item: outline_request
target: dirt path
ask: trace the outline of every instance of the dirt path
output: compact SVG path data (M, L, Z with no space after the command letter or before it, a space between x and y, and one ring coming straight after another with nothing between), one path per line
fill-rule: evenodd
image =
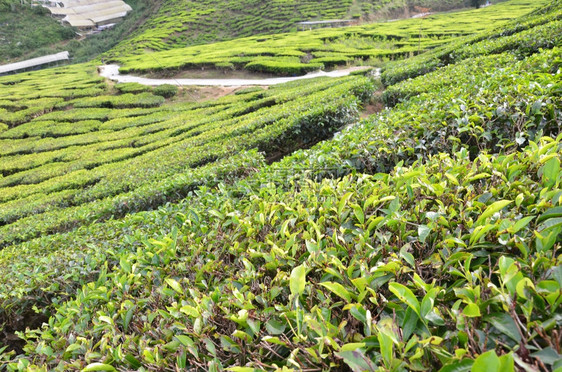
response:
M279 84L302 79L309 79L317 77L341 77L349 75L351 72L371 68L366 66L357 67L353 67L345 69L328 72L320 71L301 76L258 79L185 79L181 78L175 79L158 79L139 77L131 75L123 75L119 74L119 66L114 64L97 67L101 76L120 83L133 82L139 83L145 85L155 86L165 84L184 86L194 85L199 86L267 86Z

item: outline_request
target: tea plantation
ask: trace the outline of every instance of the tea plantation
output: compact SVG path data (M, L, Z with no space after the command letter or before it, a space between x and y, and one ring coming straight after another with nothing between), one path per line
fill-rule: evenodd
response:
M321 78L264 88L243 89L219 99L195 102L186 100L187 89L145 87L135 84L110 84L97 76L95 64L84 64L0 78L0 370L15 371L331 371L562 371L562 81L561 0L533 3L514 0L495 6L499 27L484 26L474 32L462 32L439 17L422 20L430 28L444 28L454 34L417 55L397 54L394 61L383 64L380 78L369 73L334 79ZM179 69L180 49L159 55L165 69ZM147 55L126 59L126 69L150 71ZM240 52L225 43L212 46L225 61ZM289 36L271 36L261 43L275 51ZM359 118L365 105L386 106L379 112ZM509 7L522 16L509 21ZM400 50L400 38L386 40ZM488 8L465 15L490 14ZM322 32L346 33L348 28ZM240 46L257 40L241 39Z
M156 72L170 74L185 69L195 69L244 70L286 75L297 75L316 70L349 64L369 64L411 56L447 43L456 37L484 31L527 13L545 1L532 2L525 0L516 0L477 10L438 14L420 19L411 19L385 23L379 23L336 29L322 29L304 32L265 36L256 36L209 45L194 46L153 53L144 53L134 57L127 53L121 57L119 47L107 55L123 66L120 72L125 73L131 72L140 73ZM149 49L160 50L157 46L148 45L153 38L143 36L144 44L141 50Z
M283 1L279 0L239 0L235 1L215 0L196 1L190 0L164 1L156 13L142 25L130 36L109 53L118 56L133 54L143 54L146 50L158 51L193 45L197 45L255 35L272 34L294 31L298 28L297 23L305 21L344 19L365 20L371 18L395 18L430 10L439 11L469 7L469 1L463 0L318 0Z
M77 33L84 34L85 30L63 26L55 19L50 17L47 10L35 5L36 0L0 0L0 62L5 63L37 57L67 50L75 62L88 61L113 48L111 55L123 56L131 53L142 54L148 49L162 50L233 39L244 36L271 34L296 30L298 22L316 20L339 19L352 19L356 22L366 22L373 19L384 19L408 17L413 14L428 11L442 11L469 7L472 0L309 0L290 1L270 0L238 0L234 1L218 0L195 1L191 0L126 0L133 10L124 20L102 33L80 37Z

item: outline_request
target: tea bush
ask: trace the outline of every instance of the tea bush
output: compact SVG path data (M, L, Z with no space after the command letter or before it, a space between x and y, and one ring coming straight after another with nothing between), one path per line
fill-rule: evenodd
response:
M101 125L90 132L40 139L50 122L67 128L80 111L69 97L1 143L0 186L0 309L1 342L12 347L0 349L0 370L151 370L270 371L319 370L558 371L562 365L560 341L562 290L562 217L561 52L558 40L553 47L520 53L522 43L497 55L495 47L481 49L431 73L391 86L382 96L391 107L357 122L360 103L373 99L374 84L365 76L299 81L206 102L96 111ZM2 107L17 107L38 90L31 74L16 83L13 78L0 78ZM553 21L536 22L560 8L552 6L525 18L526 31ZM504 45L525 30L519 27L497 35L494 45ZM537 32L537 39L556 36Z
M161 96L165 98L170 98L176 95L178 91L178 87L174 85L168 84L164 84L159 86L158 86L153 89L153 93L156 95Z
M513 0L482 9L432 15L423 19L410 19L393 22L378 23L341 28L315 30L303 32L264 36L255 36L207 45L199 45L169 50L165 47L152 46L157 52L148 54L129 52L117 53L108 57L122 65L120 73L142 73L153 72L173 74L182 69L244 69L255 71L289 75L294 74L303 74L311 70L346 65L351 62L399 60L443 45L460 35L471 35L483 31L487 31L517 17L525 14L546 3L542 1L531 2L520 0ZM413 67L431 70L440 62L433 62L428 65L417 64ZM141 50L144 51L152 39L145 39ZM445 47L438 50L450 50Z
M508 51L521 58L537 52L541 48L549 48L560 44L560 20L562 16L561 1L555 0L550 6L549 11L534 11L524 17L511 21L506 25L472 37L455 41L451 44L439 47L433 51L411 59L391 64L385 68L381 76L383 82L387 87L403 80L425 74L450 63L458 62L464 58Z
M114 86L120 93L137 93L146 92L151 90L150 87L137 83L119 83Z
M128 110L116 108L126 106L151 107L153 103L162 104L165 98L146 92L68 100L65 109L53 111L3 133L0 168L3 177L0 181L0 245L4 246L54 232L65 231L86 224L136 211L155 208L155 204L143 202L149 184L154 186L186 171L230 156L246 149L257 148L269 154L279 156L327 137L357 117L359 103L367 100L374 89L368 78L348 78L334 80L322 79L272 88L258 99L256 94L228 97L213 104L217 106L193 105L161 106L135 116L127 116L115 112ZM178 192L158 201L177 200L184 192ZM123 205L115 201L131 192L130 200ZM55 135L46 128L59 127ZM82 130L69 130L73 125L80 126ZM91 106L110 106L113 108L100 108Z
M242 367L255 369L296 368L340 368L344 365L393 366L398 370L466 368L499 358L509 365L530 366L555 353L556 317L562 286L559 276L560 261L554 254L562 228L556 223L561 201L560 140L545 138L520 152L505 156L480 155L472 162L464 149L452 156L442 154L409 167L397 167L389 174L347 176L342 179L300 183L283 191L277 187L275 174L267 170L234 187L223 185L213 194L204 186L190 201L152 214L147 221L174 216L169 236L137 243L134 231L122 248L90 252L85 260L94 268L96 262L105 262L96 280L81 288L74 299L62 304L43 330L26 332L26 352L37 357L15 361L12 368L31 363L69 368L156 367L161 368L203 366L216 369ZM151 298L157 292L159 301L132 301L136 298ZM559 364L555 357L546 360L548 366ZM512 371L498 366L494 371Z

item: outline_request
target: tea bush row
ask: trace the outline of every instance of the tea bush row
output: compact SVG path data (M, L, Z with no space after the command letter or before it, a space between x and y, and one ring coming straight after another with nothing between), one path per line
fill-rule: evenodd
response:
M278 89L279 95L261 100L273 100L266 106L261 108L258 101L250 101L250 105L257 105L256 109L240 108L234 105L233 110L239 110L238 115L225 115L225 110L216 113L225 116L221 120L201 114L200 121L183 121L189 117L189 111L166 122L152 124L169 128L159 131L147 132L147 126L134 127L110 134L106 131L96 133L99 142L88 146L63 147L59 150L4 158L4 167L15 166L0 182L4 189L2 198L4 202L0 219L6 225L0 228L2 232L1 244L29 239L43 233L65 229L67 216L96 209L91 205L84 205L138 188L147 183L167 178L178 172L229 156L239 150L256 147L268 153L281 151L290 152L297 146L325 138L338 128L348 123L357 116L359 99L365 99L373 89L368 79L347 78L339 80L288 86L288 90ZM15 212L12 208L25 205L18 198L26 197L35 194L38 199ZM77 219L85 223L101 216L88 214ZM67 190L70 184L74 184L75 190L61 197L60 191ZM122 132L137 133L137 137L122 137ZM21 168L25 165L30 168L24 172ZM61 138L51 139L56 144ZM55 200L49 196L53 191ZM87 175L81 171L88 170Z
M425 74L445 65L457 62L465 58L508 51L521 58L537 52L541 48L549 48L560 44L560 20L562 16L561 2L557 0L550 4L551 11L546 14L537 10L524 17L511 22L507 25L466 39L462 39L438 48L431 52L405 61L392 64L386 67L381 76L383 82L387 87L403 80Z
M507 156L479 155L473 162L465 149L453 155L441 154L408 167L398 166L389 174L347 176L342 179L300 183L295 188L279 189L274 173L266 171L231 187L223 183L214 194L204 187L188 202L154 213L146 225L175 216L170 234L160 239L146 240L132 232L117 249L95 250L82 257L93 280L79 289L75 298L61 303L43 329L26 333L26 354L10 364L13 370L35 364L57 368L186 368L205 366L211 370L241 367L259 370L352 367L359 365L392 367L398 370L467 368L496 362L495 371L514 371L514 365L529 367L540 361L549 366L558 366L555 350L556 311L561 297L560 260L554 255L562 228L557 222L562 196L560 192L560 139L545 138L521 151ZM157 294L158 301L137 301ZM129 220L137 224L143 216Z
M149 72L174 73L183 69L199 69L215 68L220 70L239 69L254 69L259 66L258 71L288 74L298 73L302 74L314 68L331 67L369 60L385 61L391 59L400 59L442 45L458 35L469 35L492 28L539 7L543 2L531 3L519 0L514 0L483 9L430 16L426 19L414 19L333 29L325 29L271 36L257 36L228 41L202 46L194 46L138 55L116 54L108 58L122 64L121 73L144 73ZM254 61L259 57L259 65Z

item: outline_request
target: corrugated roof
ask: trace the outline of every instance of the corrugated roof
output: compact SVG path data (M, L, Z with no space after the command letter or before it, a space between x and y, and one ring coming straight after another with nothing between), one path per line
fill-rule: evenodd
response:
M90 19L97 24L125 17L127 13L128 12L120 12L116 13L104 14L99 14L94 17Z
M64 16L64 21L75 27L88 27L95 26L96 24L105 22L124 17L132 8L127 4L121 0L63 0L58 3L62 3L64 7L47 7L53 15Z
M56 54L44 56L23 61L5 65L0 65L0 74L17 71L38 66L54 62L56 62L70 59L69 58L69 51L65 51Z
M95 26L95 22L90 19L84 19L82 16L78 15L68 15L62 20L70 24L74 27L93 27Z

